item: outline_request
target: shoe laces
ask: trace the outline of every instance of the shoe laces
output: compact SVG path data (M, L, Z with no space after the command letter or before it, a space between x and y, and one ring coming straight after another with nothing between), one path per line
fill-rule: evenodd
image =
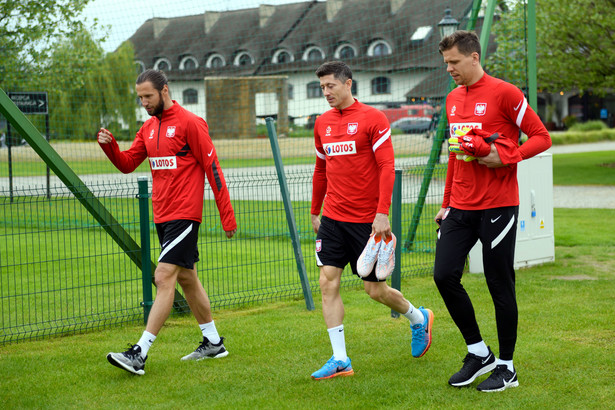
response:
M506 365L497 365L494 370L492 374L493 377L500 377L505 378L509 375L506 373L511 373Z
M138 357L136 358L141 358L141 349L139 345L137 344L128 344L129 348L125 353L124 351L124 355L128 357L133 358Z

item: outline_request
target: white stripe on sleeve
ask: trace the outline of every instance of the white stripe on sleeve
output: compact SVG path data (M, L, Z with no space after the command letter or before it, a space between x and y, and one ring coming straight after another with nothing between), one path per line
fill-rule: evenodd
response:
M323 154L321 154L316 148L316 153L317 157L323 160L326 160L326 156Z
M523 103L519 111L518 115L516 119L516 124L520 129L522 120L527 109L528 103L526 99L524 97Z
M391 135L391 132L390 127L385 134L380 138L378 140L373 146L373 151L375 152L379 146L383 144Z

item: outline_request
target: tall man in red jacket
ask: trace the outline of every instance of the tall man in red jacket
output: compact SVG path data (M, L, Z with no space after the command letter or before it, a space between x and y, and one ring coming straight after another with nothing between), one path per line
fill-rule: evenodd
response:
M130 148L125 151L120 151L117 143L109 131L101 129L97 136L99 144L112 163L123 173L131 173L148 157L153 179L152 197L154 220L161 246L161 251L155 273L157 294L141 339L126 352L108 354L107 359L113 365L135 374L143 375L148 351L170 313L174 299L175 285L179 283L203 334L203 341L194 352L181 359L188 360L225 357L228 353L217 331L212 317L209 298L197 275L194 265L199 259L197 244L199 227L202 220L202 215L205 175L213 192L226 236L230 238L236 233L237 226L226 183L205 121L183 108L170 97L166 76L160 71L146 70L136 79L136 91L142 105L151 117L139 130Z
M346 265L350 264L353 273L362 278L365 290L371 298L393 309L409 319L412 330L411 350L414 357L422 357L430 347L433 313L428 309L414 307L399 291L388 286L385 276L377 275L372 265L366 269L357 269L357 262L370 237L381 238L380 247L386 242L388 252L394 252L395 245L388 218L394 180L394 157L390 126L384 114L380 111L357 101L351 94L352 72L347 65L339 60L322 64L316 71L324 95L332 109L317 118L314 129L316 157L311 208L312 227L317 234L316 245L316 257L320 272L319 284L321 289L323 314L332 346L333 355L322 368L312 374L313 379L318 380L355 374L346 352L343 321L344 308L340 293L341 276ZM324 202L323 218L318 218Z
M474 32L458 31L440 41L439 48L449 73L458 86L447 96L446 109L451 138L459 138L451 147L460 154L450 153L442 208L434 219L440 224L435 255L434 279L452 318L464 337L468 350L462 369L450 378L449 384L457 387L468 385L481 375L493 370L492 374L476 387L480 391L499 391L519 385L513 358L517 335L518 314L515 291L514 255L519 201L517 178L517 162L534 156L551 147L550 136L537 115L528 104L522 92L515 86L486 74L480 64L480 41ZM482 339L470 298L461 283L461 279L467 255L477 241L481 240L485 278L494 303L499 343L499 360ZM530 137L522 146L518 146L519 129ZM498 138L493 142L484 140L497 133ZM468 155L478 158L470 161L459 160Z

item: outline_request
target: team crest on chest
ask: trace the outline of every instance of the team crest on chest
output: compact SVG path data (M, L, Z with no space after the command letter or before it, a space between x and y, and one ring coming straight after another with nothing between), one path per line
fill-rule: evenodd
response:
M474 113L474 115L481 116L485 115L486 113L487 103L476 103Z
M166 137L171 138L172 138L175 136L176 126L168 126L167 129L166 133Z
M327 126L326 131L325 129L326 133L325 136L330 136L331 134L331 127L329 126Z
M450 112L450 116L455 116L456 108L456 107L454 104L453 107L452 107Z
M347 134L352 135L357 133L358 129L358 123L348 123L347 130Z
M154 129L152 129L150 133L149 139L153 139L154 135Z

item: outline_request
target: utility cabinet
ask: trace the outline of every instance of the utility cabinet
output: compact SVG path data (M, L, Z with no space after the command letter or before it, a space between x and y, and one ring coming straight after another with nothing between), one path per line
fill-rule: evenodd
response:
M551 153L542 153L534 157L520 162L517 167L519 192L519 200L520 200L515 253L515 269L554 261L554 231L553 208L553 178L552 157ZM482 250L482 244L479 240L469 253L469 271L473 273L483 273Z

